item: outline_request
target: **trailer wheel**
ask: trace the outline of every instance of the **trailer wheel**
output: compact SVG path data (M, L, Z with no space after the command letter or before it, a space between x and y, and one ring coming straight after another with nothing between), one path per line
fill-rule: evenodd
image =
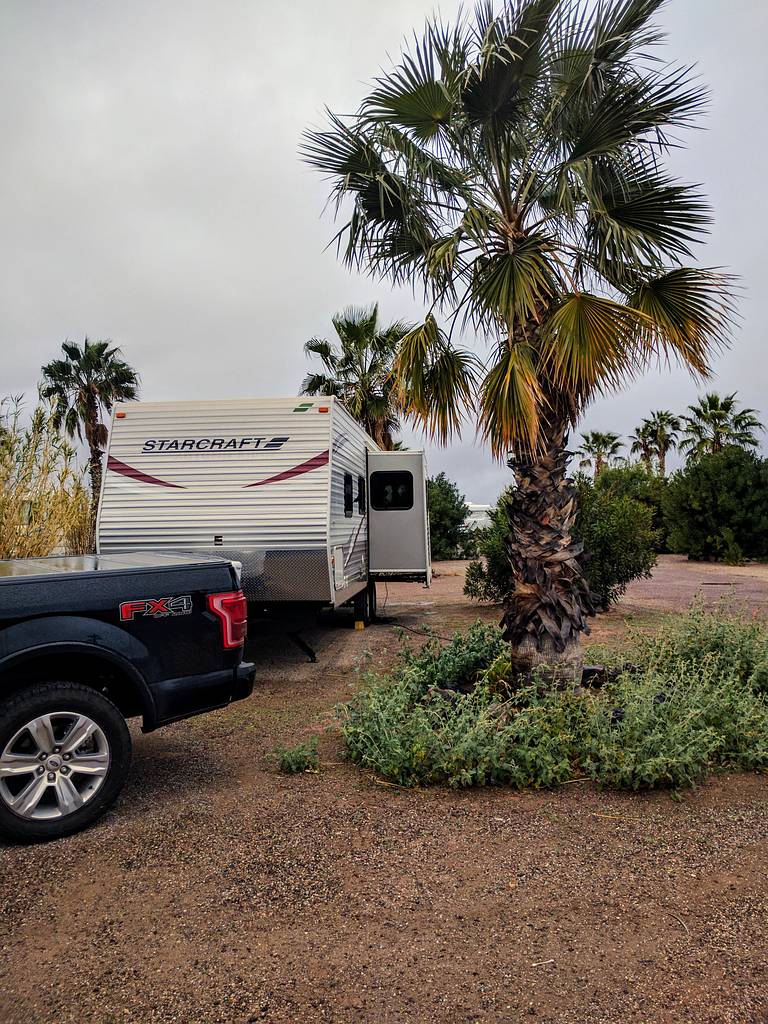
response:
M355 623L355 627L361 629L369 625L376 620L376 589L374 581L369 581L364 589L358 592L353 599L353 603Z
M51 682L25 689L8 701L0 713L0 834L13 840L38 841L61 837L83 829L95 821L115 801L123 786L130 766L131 740L125 720L115 705L102 694L86 686L68 682Z
M367 589L368 623L376 622L377 618L377 599L376 582L372 580L369 580Z

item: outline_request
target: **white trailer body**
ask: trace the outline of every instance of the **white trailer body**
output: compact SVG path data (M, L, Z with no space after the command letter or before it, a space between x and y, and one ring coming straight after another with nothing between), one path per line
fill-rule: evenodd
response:
M383 453L335 398L305 398L123 403L114 408L97 525L97 551L166 550L213 553L242 562L244 589L249 600L266 603L309 602L339 606L361 591L381 568L381 578L431 581L423 452ZM371 523L389 538L381 555L388 564L371 562ZM370 472L380 473L374 480L379 508L369 513ZM408 510L403 494L403 473L411 473L412 502ZM368 461L385 455L393 460L384 470ZM388 466L396 486L387 486L386 470ZM414 540L423 558L416 564ZM398 557L396 536L404 541ZM397 456L408 458L401 468Z

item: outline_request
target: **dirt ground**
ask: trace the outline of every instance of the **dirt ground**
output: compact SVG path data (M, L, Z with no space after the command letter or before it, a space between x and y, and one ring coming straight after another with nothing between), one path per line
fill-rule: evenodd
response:
M721 775L683 796L604 793L583 782L547 792L403 790L387 786L343 761L331 709L355 690L360 661L387 664L398 644L391 623L355 633L343 618L302 634L317 650L319 662L310 665L279 631L253 630L249 651L259 665L257 690L248 702L144 736L137 734L131 780L116 808L91 831L44 847L0 847L0 1020L5 1024L97 1024L181 1021L190 1024L340 1022L468 1022L638 1022L765 1022L768 1014L768 776ZM651 579L633 585L619 609L600 619L593 638L620 644L625 618L651 625L664 611L685 606L698 591L708 603L727 599L768 614L768 567L701 566L665 556ZM463 566L449 563L429 591L404 585L381 588L380 605L403 626L446 632L497 609L478 610L461 596ZM274 748L320 733L321 772L286 778L275 771Z

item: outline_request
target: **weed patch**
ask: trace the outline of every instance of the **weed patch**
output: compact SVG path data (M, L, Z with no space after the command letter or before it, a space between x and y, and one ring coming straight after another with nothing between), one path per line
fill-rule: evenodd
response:
M518 788L555 786L577 777L587 777L604 786L632 789L687 786L717 767L762 768L768 766L768 703L765 698L766 634L761 626L694 609L690 614L665 623L655 638L637 637L630 653L632 667L616 664L614 678L598 690L552 690L536 679L522 685L510 675L507 648L498 629L479 623L443 647L432 641L417 653L404 650L390 677L369 677L363 690L337 711L351 760L403 786L445 784L454 787L501 784Z
M317 738L313 737L310 741L281 749L277 752L280 771L287 774L296 774L306 772L317 771L319 763L319 758L317 750Z

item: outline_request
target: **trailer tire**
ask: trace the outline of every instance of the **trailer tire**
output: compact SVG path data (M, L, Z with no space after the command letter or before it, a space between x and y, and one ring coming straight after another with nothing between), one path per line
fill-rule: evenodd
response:
M24 842L44 841L65 836L85 828L99 818L117 798L126 780L131 760L131 739L124 717L108 698L93 688L67 681L51 681L19 691L0 711L0 835L8 839Z
M368 624L377 622L377 599L376 582L372 580L369 580L367 588L367 608Z

